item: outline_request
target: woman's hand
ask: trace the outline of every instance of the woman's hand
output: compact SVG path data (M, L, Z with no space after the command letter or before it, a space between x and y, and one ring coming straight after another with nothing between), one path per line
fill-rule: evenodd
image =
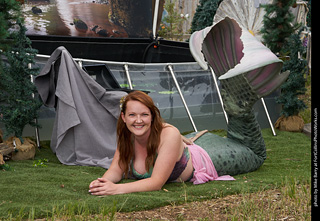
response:
M189 138L187 138L181 135L182 137L183 142L188 145L190 145L194 144L195 141L203 135L208 132L208 130L204 130L199 132L193 137Z
M98 179L91 182L89 186L89 193L91 193L91 195L112 195L119 194L117 191L117 184L115 184L112 182L104 178L98 178Z
M187 138L181 135L182 139L183 142L188 145L192 145L193 144L193 140L191 138Z

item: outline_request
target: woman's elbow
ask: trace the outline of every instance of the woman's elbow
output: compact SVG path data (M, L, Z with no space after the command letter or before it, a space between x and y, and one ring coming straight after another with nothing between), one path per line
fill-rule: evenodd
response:
M155 181L151 183L153 183L152 186L152 190L155 191L161 190L164 185L164 184L167 182L162 180L162 179L155 179L157 180L153 180Z
M158 191L162 189L163 185L158 185L157 187L156 185L154 191Z

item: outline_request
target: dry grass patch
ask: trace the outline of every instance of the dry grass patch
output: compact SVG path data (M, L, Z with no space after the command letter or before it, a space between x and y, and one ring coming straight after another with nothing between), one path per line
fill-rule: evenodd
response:
M309 184L299 184L295 181L289 181L286 185L276 189L236 195L231 195L221 198L199 202L193 202L180 205L171 205L151 210L126 213L116 213L115 218L117 220L311 220L311 190Z

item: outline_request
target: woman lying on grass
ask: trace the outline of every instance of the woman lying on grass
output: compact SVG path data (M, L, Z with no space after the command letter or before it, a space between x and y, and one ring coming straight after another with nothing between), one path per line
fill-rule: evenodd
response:
M202 174L202 176L207 176L209 180L217 179L218 177L211 160L207 153L198 146L194 144L187 145L183 140L178 129L171 125L164 123L161 117L158 109L151 98L143 92L136 91L129 94L122 99L121 112L117 125L118 147L116 151L111 165L104 175L91 183L89 192L93 195L109 195L136 192L160 190L166 182L196 181L194 175L198 172L194 167L196 156L202 153L203 162L198 162L207 168L207 174ZM124 174L126 178L130 175L140 180L123 184L115 184L123 178ZM226 178L232 179L230 176Z
M196 141L197 145L184 143L179 131L173 126L164 123L157 108L150 97L142 92L133 92L126 96L122 103L121 115L119 118L117 127L118 145L112 164L103 177L91 182L89 192L94 195L107 195L146 191L160 190L166 182L181 182L190 181L195 184L204 183L211 180L233 180L231 176L221 176L226 174L233 175L250 172L259 168L266 158L266 149L261 130L252 107L261 97L266 96L276 89L285 81L289 74L288 72L280 74L282 67L282 61L276 57L273 53L247 31L241 28L235 20L226 18L210 28L194 33L191 37L190 50L200 64L208 62L220 80L221 94L228 119L227 129L228 135L224 138L210 133L206 133ZM134 182L122 184L115 184L122 179L123 175L127 177L132 176L140 180Z
M166 182L183 182L190 181L196 184L204 183L213 180L235 180L228 175L234 175L251 172L259 168L266 158L266 149L261 130L252 107L261 97L269 94L277 88L281 83L277 74L281 68L275 65L267 66L255 72L258 76L259 85L263 85L262 89L253 86L254 81L249 81L250 77L242 74L227 77L219 82L222 88L221 93L224 104L224 109L228 116L227 139L207 132L197 140L195 144L183 142L179 131L174 126L164 123L157 108L152 100L147 94L137 91L131 93L121 100L121 115L118 120L117 129L117 148L111 166L102 177L92 182L89 187L89 192L93 195L108 195L147 191L160 190ZM131 183L117 184L123 177L128 177L129 175L140 180ZM265 76L264 68L269 76Z
M137 91L130 93L121 100L121 115L118 120L117 129L117 148L111 166L102 177L92 182L89 187L89 192L93 195L109 195L136 192L160 190L166 182L183 182L190 181L195 184L199 184L214 180L235 180L228 175L234 175L251 172L259 168L266 158L266 149L261 130L252 107L261 97L269 94L281 84L274 84L273 81L277 81L279 75L261 78L261 84L266 85L263 90L256 90L244 75L240 74L220 81L222 89L221 94L224 104L224 109L228 116L227 139L207 132L196 141L197 145L192 143L184 142L177 128L163 122L158 109L151 98L147 94ZM123 177L128 177L129 175L140 180L134 182L117 184Z
M224 108L228 116L229 121L227 126L228 138L223 138L208 132L196 141L198 145L185 141L176 127L163 122L158 109L151 98L145 93L138 91L130 93L121 100L121 115L118 120L117 129L117 148L111 165L102 178L92 181L89 186L89 192L93 195L108 195L160 190L166 182L185 182L189 181L195 184L199 184L214 180L235 180L227 174L234 175L251 172L259 168L266 158L266 150L260 127L256 119L253 106L262 95L267 96L279 86L272 85L261 92L255 90L243 75L237 75L228 79L220 81L222 88L221 93L224 104ZM117 184L123 177L130 176L139 180L134 182ZM264 78L263 80L270 82L268 78Z

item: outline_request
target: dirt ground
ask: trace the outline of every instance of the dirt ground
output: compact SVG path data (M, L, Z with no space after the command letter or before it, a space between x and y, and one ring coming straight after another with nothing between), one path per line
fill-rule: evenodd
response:
M116 214L116 220L227 220L228 218L227 213L233 208L237 207L243 200L243 195L231 195L225 197L216 199L199 202L194 202L188 203L181 205L170 205L163 207L145 211L140 211L128 213L120 213L122 212ZM277 190L270 190L267 194L271 197L276 197L281 193Z
M220 198L199 202L193 202L180 205L170 205L163 207L150 210L125 213L118 212L115 216L115 220L232 220L232 217L242 220L254 219L279 220L311 220L311 201L310 186L304 187L299 186L296 190L295 197L291 199L286 192L288 189L275 189L256 193L232 195Z

